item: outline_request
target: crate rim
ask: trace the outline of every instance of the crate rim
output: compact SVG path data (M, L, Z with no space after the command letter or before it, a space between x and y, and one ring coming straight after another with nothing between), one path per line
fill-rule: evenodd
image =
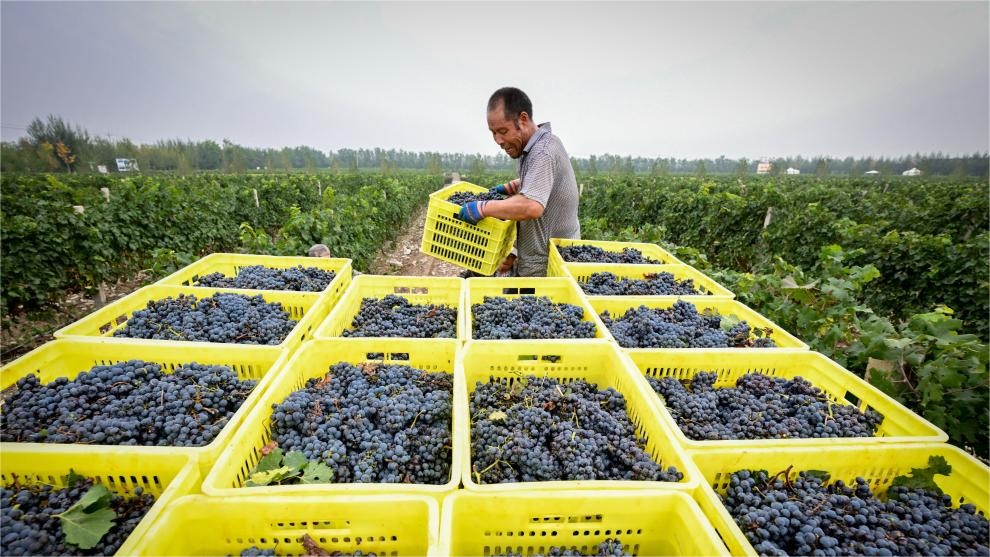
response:
M100 339L115 343L155 345L164 348L183 345L207 348L219 348L264 347L277 350L294 349L301 341L296 339L307 325L312 332L312 318L319 303L324 300L325 292L303 293L295 291L281 291L196 287L152 284L143 287L53 332L54 339L68 338L77 339L81 338ZM114 321L118 318L111 314L126 315L129 320L134 312L145 308L149 301L175 297L181 294L195 295L199 300L217 293L229 293L250 296L261 296L268 303L278 302L284 306L292 299L296 299L305 307L303 315L293 328L279 344L266 345L146 339L87 334L75 331L82 329L89 330L96 323L104 320L104 316L110 316L109 321ZM120 311L120 307L129 307L133 305L132 309ZM108 333L119 328L114 326Z
M737 463L732 465L736 470L747 469L765 469L761 465L751 466L747 464L765 457L780 458L781 462L791 462L788 457L814 461L815 463L796 467L794 473L811 468L830 472L839 458L864 458L871 455L870 463L860 462L858 469L887 470L892 466L875 463L884 457L897 458L910 452L912 456L919 452L927 452L929 456L943 454L955 470L961 464L966 468L977 468L986 473L980 483L983 492L976 495L985 514L990 507L986 499L990 480L990 468L958 447L942 443L910 443L899 445L848 446L837 446L828 451L822 451L820 447L756 448L740 451L736 449L725 449L704 452L688 451L702 476L702 480L694 496L711 523L733 554L756 557L757 553L736 523L711 484L713 479L709 469L715 467L712 463L724 458L734 458ZM958 500L965 494L952 492L954 506L958 506ZM908 472L911 464L899 465L902 474ZM721 475L726 473L721 469L714 473Z
M463 292L463 304L464 308L463 317L460 321L460 326L462 330L460 335L466 343L508 343L512 344L538 341L543 342L583 344L590 343L614 343L606 326L590 303L589 299L573 278L569 277L474 277L467 279ZM473 322L471 294L471 287L472 281L480 281L474 284L480 285L488 283L520 284L519 288L527 288L521 284L543 284L548 287L559 284L564 285L576 296L576 303L566 302L561 302L551 299L555 303L570 303L583 309L587 318L583 320L592 322L596 328L596 336L591 338L537 339L473 339ZM515 294L503 294L502 296L518 297L523 295Z
M421 339L363 337L365 338L314 339L306 342L289 357L284 358L264 393L240 422L238 435L232 438L203 479L202 490L206 495L228 497L282 495L293 496L314 493L322 496L356 494L419 494L439 498L459 487L459 465L461 454L456 443L458 427L456 393L463 378L456 374L456 359L460 343L455 339L437 339L440 343L423 344ZM383 352L404 351L410 347L425 346L431 354L441 347L449 351L453 381L451 431L451 463L450 478L445 484L428 484L342 483L249 487L226 487L226 482L221 481L233 476L225 469L236 470L248 452L238 447L251 426L259 426L258 432L252 431L248 439L253 451L272 414L271 404L280 402L285 399L276 400L275 388L291 383L297 377L306 377L305 368L300 368L300 362L314 354L324 354L318 359L327 364L350 360L337 359L335 348L362 347L381 347ZM389 350L388 344L395 346Z
M216 437L207 445L196 447L177 446L88 444L82 443L55 443L0 441L0 453L15 450L40 455L78 448L88 453L115 454L134 453L153 457L159 455L180 454L198 458L212 458L217 456L236 434L240 425L273 379L274 373L290 356L287 350L274 351L269 348L259 347L255 350L237 349L235 354L224 354L222 350L199 351L197 346L173 347L170 360L175 352L195 352L200 354L199 358L192 356L186 363L202 363L204 359L209 363L222 363L229 366L231 360L267 360L263 375L238 409ZM82 351L91 354L100 353L105 360L126 361L133 358L115 360L114 351L148 352L150 356L146 361L154 362L159 359L153 355L159 349L154 346L106 342L99 339L79 338L64 338L50 341L0 368L0 377L5 388L12 386L21 378L35 374L34 370L25 367L25 372L12 379L12 374L22 367L32 365L33 360L45 358L44 363L52 360L46 357L51 352L58 358L58 351L64 349L70 351L70 356ZM81 368L76 375L89 370Z
M671 437L655 406L644 398L647 394L638 372L629 368L630 364L619 352L613 344L600 342L596 343L577 344L558 341L534 341L506 346L500 352L498 346L490 342L480 341L468 341L457 353L456 371L462 376L461 389L456 393L461 399L459 403L465 411L461 413L462 425L459 432L464 453L461 462L461 481L465 490L479 493L502 494L524 492L528 490L549 491L560 491L575 490L584 493L605 489L629 490L658 489L692 492L699 486L700 476L687 452ZM566 480L493 484L478 484L471 477L472 470L470 396L474 386L467 374L465 361L477 352L498 351L498 357L510 357L528 353L537 350L585 351L594 349L602 358L613 359L620 369L619 374L629 380L627 392L620 391L629 406L630 397L644 402L642 422L651 422L659 436L657 443L668 441L669 450L665 450L666 466L675 466L684 476L680 482L658 482L630 480ZM502 377L512 373L504 370L490 375Z
M812 351L773 352L744 350L725 348L700 351L677 349L671 349L669 353L651 350L623 351L623 355L645 380L646 372L635 359L656 360L659 364L666 357L674 358L678 368L683 369L682 357L701 362L703 358L719 358L718 363L705 371L741 370L748 369L765 361L780 360L786 362L789 367L811 368L817 364L832 372L844 372L843 379L851 384L847 390L857 389L854 394L860 401L874 407L869 401L878 401L891 406L900 414L908 417L914 426L928 429L928 435L880 437L805 438L718 440L693 440L687 437L678 425L659 395L655 393L652 400L672 434L686 451L693 452L715 451L730 448L745 450L767 447L812 447L831 448L836 446L885 445L912 443L939 443L948 441L948 435L939 428L823 354ZM797 373L817 387L822 388L804 374ZM815 370L812 375L819 376L828 372ZM647 390L654 391L647 381ZM758 362L746 362L755 358Z
M186 461L182 464L170 464L166 466L177 468L175 475L142 518L114 554L120 556L133 554L147 534L155 525L161 516L175 500L197 491L202 479L199 467L199 458L195 455L175 453L165 455L168 460ZM86 445L64 446L43 458L69 460L65 469L66 475L74 466L73 461L91 456L92 452ZM4 447L2 453L20 458L40 458L42 457L22 447ZM0 467L6 473L15 474L8 468L10 459L1 459ZM153 469L166 465L159 460L154 460L146 465ZM109 469L104 475L109 476L120 475ZM2 465L4 460L8 462L7 466ZM82 475L89 475L88 471Z
M718 298L708 296L691 299L685 296L675 297L660 296L656 297L634 296L600 296L589 298L589 303L600 318L600 307L616 304L623 306L622 312L644 305L650 308L664 308L669 307L679 300L690 302L700 309L715 309L721 315L725 315L727 311L723 311L717 306L729 306L733 308L729 314L746 321L752 326L760 325L762 329L768 326L772 328L775 341L783 339L791 346L779 346L775 348L736 348L732 349L748 352L768 351L777 353L787 350L803 352L809 350L808 345L768 318L738 300ZM635 352L647 351L652 352L672 350L677 351L710 351L705 348L623 348L608 329L608 339L624 350Z
M692 266L681 263L641 264L589 263L569 263L565 262L562 267L565 275L575 280L581 290L588 299L628 297L620 295L609 295L587 294L581 286L581 282L577 278L577 272L584 271L589 274L594 274L607 272L615 274L620 278L629 278L629 273L669 272L680 280L692 279L701 286L718 293L709 294L679 295L633 295L637 297L684 299L689 301L715 299L735 299L735 294L725 287Z
M463 294L465 286L465 279L460 277L440 277L409 275L374 275L362 274L354 278L345 290L336 301L327 316L314 326L310 340L323 340L366 339L371 340L406 339L424 341L462 341L459 324L463 310ZM327 332L333 324L345 318L344 312L348 310L347 306L354 298L358 298L357 302L360 307L360 301L365 297L361 295L360 290L368 282L368 287L389 286L401 286L405 283L415 283L419 286L424 286L424 281L429 284L450 285L458 284L459 292L454 307L457 312L455 324L455 337L451 338L382 337L349 337L333 336ZM444 303L439 305L448 305Z

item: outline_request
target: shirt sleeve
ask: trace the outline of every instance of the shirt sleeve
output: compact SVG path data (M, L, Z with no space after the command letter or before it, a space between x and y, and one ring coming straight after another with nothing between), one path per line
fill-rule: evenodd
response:
M527 172L521 180L520 193L527 198L539 203L545 208L553 187L555 175L552 157L546 151L538 151L530 154L531 159L528 163Z

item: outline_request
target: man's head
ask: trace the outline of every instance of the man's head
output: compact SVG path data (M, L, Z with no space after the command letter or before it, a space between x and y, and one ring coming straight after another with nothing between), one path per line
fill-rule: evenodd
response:
M510 87L505 87L497 90L490 97L487 108L487 122L494 139L503 150L513 159L518 158L522 155L523 149L537 129L533 119L532 103L526 94L518 88Z
M327 246L323 244L314 244L308 251L308 257L332 257L331 252Z

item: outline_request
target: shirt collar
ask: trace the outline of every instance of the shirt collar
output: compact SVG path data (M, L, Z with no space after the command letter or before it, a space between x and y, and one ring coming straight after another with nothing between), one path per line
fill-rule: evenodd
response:
M538 125L538 129L529 140L523 150L524 153L528 153L535 144L545 135L552 132L550 122L545 122Z

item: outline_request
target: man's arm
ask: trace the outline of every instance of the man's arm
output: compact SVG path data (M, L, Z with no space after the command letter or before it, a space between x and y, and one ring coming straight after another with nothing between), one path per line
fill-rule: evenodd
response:
M517 194L507 199L499 201L489 201L484 207L484 216L516 221L533 220L540 218L545 210L543 205L522 195Z

